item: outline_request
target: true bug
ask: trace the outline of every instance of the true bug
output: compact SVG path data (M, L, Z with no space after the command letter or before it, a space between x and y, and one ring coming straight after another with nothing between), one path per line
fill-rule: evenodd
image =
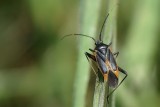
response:
M100 71L103 76L104 80L107 81L109 87L115 88L109 93L108 92L107 99L108 103L110 101L108 100L110 95L117 89L126 78L128 76L127 72L118 66L115 59L118 56L119 52L112 53L112 52L110 47L112 43L111 41L108 45L104 43L103 44L102 37L102 32L106 21L109 15L109 13L108 13L105 19L101 28L100 34L99 35L99 39L97 40L94 38L90 36L82 34L72 34L64 36L62 39L65 37L70 36L76 35L80 36L84 36L92 39L95 43L95 48L93 49L88 49L94 54L91 54L87 52L85 52L85 55L88 61L90 60L88 59L90 59L97 63L98 67L98 71ZM123 79L119 82L119 85L118 82L119 72L123 73L125 75ZM91 66L93 70L94 70L92 66Z

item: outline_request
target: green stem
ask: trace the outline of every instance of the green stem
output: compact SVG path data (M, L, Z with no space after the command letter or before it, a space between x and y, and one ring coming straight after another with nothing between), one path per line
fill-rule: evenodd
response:
M99 79L99 77L96 78L95 89L94 94L93 107L104 107L106 97L105 99L105 94L106 90L105 92L106 88L106 81L104 81L104 82Z
M116 44L117 40L116 42L117 30L117 12L118 4L118 0L108 0L108 12L110 13L109 17L107 21L107 23L105 27L104 32L105 37L104 38L104 42L108 44L108 43L112 42L112 51L114 52L118 51L116 49ZM115 94L112 94L112 95L109 99L109 105L106 106L108 107L115 107L115 97L113 96ZM107 92L106 94L108 94Z
M87 48L92 48L93 46L93 42L92 40L87 38L82 37L78 39L79 41L78 54L79 52L78 57L77 70L75 75L74 92L73 107L85 107L85 102L86 94L89 78L89 73L90 67L88 62L84 54L85 51L89 49ZM81 4L80 7L81 13L80 18L81 16L80 29L80 33L88 35L93 37L94 34L95 36L96 30L98 28L96 28L99 15L101 0L81 0Z
M90 40L85 38L80 38L79 47L79 51L77 69L75 82L74 89L74 102L73 106L76 107L84 107L85 105L85 100L86 92L88 84L89 78L89 68L90 68L89 64L85 58L85 56L83 53L88 49L86 48L91 48L93 45L93 41ZM101 1L99 0L83 0L81 3L81 30L80 32L82 33L93 37L93 36L96 32L96 27L99 15ZM93 107L104 107L105 102L106 98L105 99L106 82L104 82L100 81L98 77L96 79L94 96L93 103ZM113 34L116 32L114 32L116 28L115 27L115 20L112 20L112 23L109 23L109 32L104 34ZM111 9L113 5L112 5L108 7L111 7ZM112 17L112 15L111 14L110 17L111 19ZM114 17L116 16L114 14L113 16ZM113 15L114 13L114 12L112 13Z
M117 7L118 1L116 0L112 0L107 2L109 3L108 7L109 6L108 12L110 12L110 14L108 18L106 24L107 22L106 26L107 25L104 30L104 34L102 35L105 35L104 43L108 43L107 44L111 42L111 41L113 42L112 45L114 51L116 48L116 25L117 11ZM108 107L108 106L112 107L116 106L114 105L115 103L115 99L114 101L112 96L110 99L110 104L109 106L107 102L105 101L107 101L106 97L107 99L106 95L109 94L108 91L105 90L108 88L105 88L109 86L105 85L108 83L105 81L104 82L99 79L99 77L96 78L95 89L94 96L93 107Z

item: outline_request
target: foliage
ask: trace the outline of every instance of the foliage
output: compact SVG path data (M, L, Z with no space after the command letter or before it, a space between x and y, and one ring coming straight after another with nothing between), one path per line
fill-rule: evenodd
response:
M126 80L116 91L114 97L114 106L119 107L151 107L159 107L160 93L159 77L160 75L159 70L160 51L159 47L160 39L160 31L159 33L160 26L159 22L160 22L160 0L113 0L110 2L103 0L83 0L79 1L71 0L38 0L13 0L6 0L1 2L0 7L0 86L0 107L71 107L73 104L75 107L82 106L92 107L93 96L95 83L95 76L93 72L89 72L89 65L84 54L90 48L94 48L93 41L87 38L79 37L70 37L61 41L58 39L67 34L76 33L81 33L96 37L97 36L107 12L110 11L110 15L107 21L104 33L104 39L107 44L111 40L110 36L113 35L113 47L113 51L119 51L120 53L118 57L118 65L127 71L129 76ZM120 75L121 78L124 75Z

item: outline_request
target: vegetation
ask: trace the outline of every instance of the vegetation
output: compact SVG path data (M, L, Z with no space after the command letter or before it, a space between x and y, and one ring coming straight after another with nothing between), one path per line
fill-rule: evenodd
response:
M160 77L159 79L160 73L160 51L159 47L160 43L160 12L160 0L87 0L81 0L77 1L73 0L25 0L6 0L1 2L0 7L0 87L0 107L80 107L90 107L94 106L94 95L96 91L95 86L97 85L96 81L96 77L93 71L91 71L90 66L84 54L90 48L94 49L94 44L92 40L84 37L68 37L61 41L58 39L65 35L75 33L82 33L97 38L99 34L102 24L107 13L110 12L110 15L105 26L103 35L105 44L107 44L111 41L111 37L113 37L113 51L119 51L120 53L117 59L117 64L128 72L128 77L121 86L117 89L112 98L110 107L160 107ZM123 73L120 77L122 80Z

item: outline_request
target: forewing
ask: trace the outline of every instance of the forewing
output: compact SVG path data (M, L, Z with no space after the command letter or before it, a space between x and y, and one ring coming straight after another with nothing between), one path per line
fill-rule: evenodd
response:
M108 76L108 82L109 86L114 88L115 87L118 85L118 79L116 75L110 70Z
M97 52L96 57L97 63L99 68L103 74L106 74L108 71L108 69L105 62L106 58L105 55L104 55L99 52Z
M117 69L117 65L114 57L110 49L108 49L107 54L107 59L108 59L111 66L114 71L118 70Z

